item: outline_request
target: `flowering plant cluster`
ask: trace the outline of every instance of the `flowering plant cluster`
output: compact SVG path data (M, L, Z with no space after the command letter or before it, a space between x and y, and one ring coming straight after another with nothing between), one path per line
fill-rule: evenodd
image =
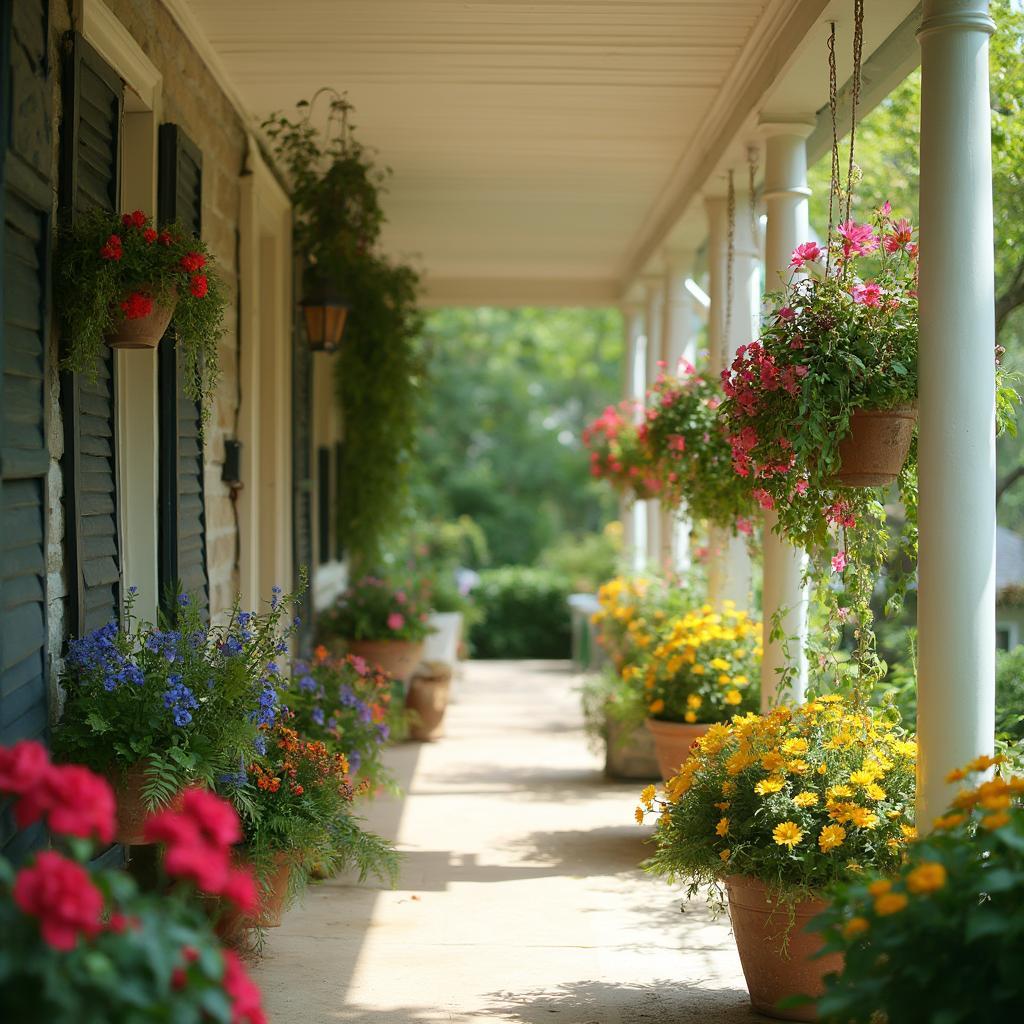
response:
M259 727L273 724L278 714L281 669L296 622L287 622L288 609L295 599L275 588L268 611L258 614L234 609L225 625L207 626L197 605L186 594L178 595L172 619L156 626L132 616L134 587L127 598L125 617L70 643L62 683L66 696L64 715L53 736L60 758L85 764L116 782L132 770L145 769L144 798L150 808L169 801L183 787L194 782L212 786L220 774L232 771L264 743Z
M357 866L362 877L371 871L383 879L394 880L397 864L396 854L384 840L361 829L351 810L357 789L366 790L367 782L353 783L346 755L332 752L325 743L302 736L289 724L279 723L267 729L267 753L251 760L243 778L223 780L222 787L230 794L243 820L244 853L263 879L270 875L276 855L285 855L292 864L290 892L293 896L304 883L315 866L331 875L346 866Z
M685 504L687 514L693 519L726 529L750 534L756 506L748 483L734 472L731 448L722 422L717 413L722 401L721 392L682 359L676 377L661 372L648 394L646 416L646 441L657 466L663 496L676 505Z
M49 1024L100 1024L107 1021L162 1020L232 1024L266 1024L258 990L233 952L221 949L208 918L194 897L195 891L218 895L247 912L255 907L256 889L253 877L230 863L230 844L240 838L239 820L230 806L208 792L186 791L181 811L166 811L146 823L154 840L166 843L164 870L170 885L161 895L140 893L133 879L123 871L89 869L95 841L107 844L114 832L115 798L107 782L80 765L52 765L42 744L24 740L10 748L0 748L0 794L14 799L14 813L22 826L43 818L57 848L41 850L17 869L0 856L0 1003L11 1021L45 1021Z
M582 441L590 453L590 469L593 477L609 481L620 493L629 494L640 500L646 500L659 495L662 485L655 460L647 441L647 425L642 419L642 411L636 401L626 400L615 406L608 406L601 415L582 432Z
M672 880L689 879L691 893L735 874L755 878L784 899L798 899L868 870L893 871L900 865L908 840L916 836L911 817L914 791L916 744L898 725L898 716L828 694L791 709L782 705L763 716L749 714L710 728L676 776L667 783L665 800L658 799L652 786L642 793L637 821L660 806L649 869Z
M1024 991L1020 966L1024 950L1024 922L1019 911L1024 901L1024 778L1004 772L1003 757L982 756L951 775L951 783L973 774L981 776L971 788L960 791L948 813L934 822L934 831L911 845L898 869L887 877L859 878L836 888L830 908L817 920L826 936L827 949L843 952L845 964L842 973L827 978L827 991L818 1004L819 1014L830 1019L868 1024L882 1014L889 1020L947 1021L951 1024L1009 1019L1018 1013ZM999 772L987 780L982 776L995 766Z
M390 640L421 641L431 630L428 622L429 614L429 596L420 585L412 581L399 583L373 575L368 575L361 578L347 588L334 605L320 616L319 627L323 637L338 637L350 640Z
M332 657L324 646L318 646L311 662L297 661L293 663L290 686L283 698L292 714L292 724L302 735L325 743L329 749L346 757L351 774L372 794L383 784L393 788L393 780L383 763L382 754L384 745L393 734L402 734L406 715L402 702L393 698L392 678L359 656Z
M720 614L709 605L665 618L660 625L656 644L647 649L636 662L623 669L622 678L626 683L643 686L643 700L647 715L658 720L690 723L725 722L738 713L751 711L758 706L758 685L762 643L761 623L727 600Z
M186 393L202 403L214 390L218 377L217 342L223 331L222 321L227 301L226 291L216 271L216 261L205 242L177 224L158 226L141 210L120 217L100 211L84 214L61 240L58 253L56 293L69 340L66 365L70 370L95 374L104 339L124 321L147 317L156 307L173 308L172 326L176 344L184 358L183 370Z
M876 656L870 599L896 545L901 565L916 563L916 446L903 467L898 481L904 524L898 532L889 526L882 488L842 488L835 477L840 467L840 443L847 437L855 410L887 410L917 402L917 244L909 221L894 219L886 202L867 225L848 221L838 225L826 248L809 241L794 250L784 291L768 297L772 310L759 340L738 349L732 364L722 375L726 399L720 410L732 450L733 467L762 508L775 512L778 530L810 554L809 575L819 581L818 593L829 624L820 660L832 669L843 623L856 626L858 675L869 682L881 677L886 669ZM910 573L897 571L891 579L890 613L898 610Z

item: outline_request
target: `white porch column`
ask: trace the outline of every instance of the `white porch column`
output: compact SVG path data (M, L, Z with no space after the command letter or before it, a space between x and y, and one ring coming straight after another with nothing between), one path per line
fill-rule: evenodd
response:
M645 378L642 396L652 387L661 369L658 364L662 361L662 304L664 288L661 276L652 276L644 280L645 294L644 331L646 340L645 355ZM648 500L643 503L645 509L647 526L646 545L646 558L651 567L659 570L663 567L661 559L662 549L661 534L662 518L661 503L656 500Z
M664 253L666 268L664 287L662 330L662 356L669 373L676 374L680 360L685 360L692 365L696 364L697 338L699 323L694 299L686 288L686 282L693 272L697 255L691 250L668 249ZM692 525L684 509L672 510L663 506L661 525L662 563L681 573L690 568L690 542Z
M916 821L926 832L954 793L943 781L947 772L980 754L992 752L994 731L995 560L994 317L993 223L989 91L989 36L994 29L986 0L925 0L920 31L922 78L920 170L919 528L919 674L918 729L920 752Z
M809 238L806 139L814 127L809 118L790 121L762 120L760 127L766 142L764 190L767 218L765 247L766 291L779 290L794 248ZM796 665L797 673L786 694L787 702L798 703L804 699L807 686L807 668L805 650L807 630L808 594L801 582L806 560L805 553L795 548L774 532L776 513L768 511L764 517L763 559L763 654L761 674L761 701L763 711L777 703L778 673L787 663L782 643L769 641L772 617L785 609L782 625L789 642L789 663Z
M716 382L739 346L751 342L757 335L760 288L760 252L751 227L751 210L748 191L744 184L736 188L731 304L728 295L728 236L729 222L727 196L709 195L704 197L709 229L708 242L709 292L711 300L709 312L709 356L706 373ZM708 589L710 603L717 604L731 599L741 608L748 608L751 600L751 567L745 540L724 529L714 528L709 531Z
M622 398L629 400L634 399L643 394L643 376L640 363L642 357L641 340L643 329L642 306L637 302L626 302L621 305L623 329L623 361ZM619 515L623 530L624 560L633 572L639 572L644 566L644 549L646 534L646 522L641 531L642 509L623 496L619 504Z

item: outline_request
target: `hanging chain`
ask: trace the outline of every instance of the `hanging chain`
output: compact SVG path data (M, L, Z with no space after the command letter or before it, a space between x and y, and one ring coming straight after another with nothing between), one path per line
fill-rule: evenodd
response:
M829 104L832 128L832 148L828 219L826 246L826 277L830 268L831 246L834 215L834 201L838 193L840 169L837 118L837 77L835 44L836 46L836 22L831 22L828 43L829 92Z
M727 365L726 353L729 345L733 300L735 249L735 194L734 173L731 168L728 173L727 214L728 229L727 236L726 300L726 307L721 344L723 365Z
M855 138L857 122L857 112L860 95L863 36L864 0L854 0L853 69L851 83L851 125L849 149L849 158L845 210L845 219L849 221L851 214L855 157Z

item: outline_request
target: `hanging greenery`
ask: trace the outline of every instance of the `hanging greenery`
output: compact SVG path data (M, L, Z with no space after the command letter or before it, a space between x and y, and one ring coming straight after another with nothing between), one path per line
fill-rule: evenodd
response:
M305 264L303 283L306 293L327 289L345 297L350 308L337 364L337 392L344 422L344 441L339 468L339 537L353 562L365 569L376 563L384 537L399 524L405 501L407 472L415 446L417 416L425 366L420 338L422 322L417 303L420 276L411 267L389 260L377 247L385 218L379 198L391 171L376 164L373 154L355 138L349 100L331 90L320 89L311 101L300 101L295 119L274 113L263 125L280 163L289 175L294 213L294 242ZM314 106L321 95L330 96L325 131L311 123Z

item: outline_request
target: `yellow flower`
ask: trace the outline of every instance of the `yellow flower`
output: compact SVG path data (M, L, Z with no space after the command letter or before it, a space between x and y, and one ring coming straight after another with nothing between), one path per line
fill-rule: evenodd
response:
M734 685L742 687L749 684L749 678L745 675L740 674L733 677L733 681Z
M875 913L879 916L887 916L901 911L907 906L908 900L907 896L903 893L889 892L877 898L874 905Z
M698 717L696 712L689 710L684 713L684 721L691 724L696 723Z
M730 796L735 792L735 782L727 781L723 783L721 788L723 795Z
M842 844L846 837L846 830L840 825L826 825L821 829L818 839L818 845L823 853L827 853Z
M737 690L730 690L725 693L724 698L726 704L734 706L742 703L742 694Z
M702 665L694 664L690 670L692 675L705 675L705 669Z
M656 715L662 712L665 707L664 699L658 698L648 706L648 710L651 715Z
M887 879L879 879L870 883L867 888L870 895L877 898L891 891L892 887L892 882Z
M692 709L696 709L702 706L703 698L698 694L691 694L687 696L687 706Z
M757 783L755 787L755 793L759 795L764 796L778 792L784 787L784 780L777 777L770 777Z
M916 741L911 740L897 740L891 743L891 750L898 755L912 760L916 759L918 750Z
M844 926L842 930L843 937L848 941L852 941L869 930L869 921L861 916L857 916L850 919Z
M786 821L777 825L773 831L773 836L774 840L777 845L785 845L791 848L798 844L803 838L803 832L795 822L790 821Z
M761 758L761 765L766 771L773 772L777 772L785 766L785 759L776 751L770 751Z
M823 775L827 774L828 770L827 763L823 761L818 766L816 770L818 775Z
M865 794L870 800L879 801L885 799L887 793L882 788L875 783L871 783L864 787Z
M965 815L961 813L951 813L935 819L933 823L934 828L938 830L946 830L954 828L960 824L965 820Z
M640 795L640 800L647 810L651 810L656 796L656 787L652 784L644 788Z
M975 773L985 771L994 766L1001 764L1005 761L1005 757L1001 755L993 757L988 755L982 755L969 762L965 767L966 771Z
M857 786L867 786L874 782L877 776L876 772L870 769L861 769L851 773L849 778L851 783Z
M724 673L717 676L717 683L722 686L730 685L732 681L730 676Z
M982 827L988 830L994 830L1002 827L1009 823L1010 817L1006 811L998 811L982 817L980 823Z
M729 828L730 820L727 816L723 816L718 823L715 830L718 836L725 837L729 832Z
M804 791L793 797L793 801L796 806L803 808L817 805L819 801L818 794L810 791Z
M1005 810L1011 806L1012 798L1008 792L1002 793L994 793L984 796L980 801L980 806L991 811Z
M856 826L868 829L872 829L877 825L879 818L877 814L863 807L855 806L849 809L847 820Z
M903 823L900 826L900 827L903 838L907 840L916 839L918 835L918 831L916 827Z
M710 662L710 666L714 669L720 672L724 672L729 670L730 666L729 662L721 658L715 658Z
M854 796L854 792L849 786L843 785L837 785L827 789L827 794L830 799L843 798L849 798Z
M729 860L731 852L728 848L721 851L719 855L720 859L724 862Z
M809 767L808 763L802 759L795 759L790 761L786 765L786 770L790 773L800 775L805 774Z
M785 741L782 745L783 752L788 755L802 755L807 753L808 749L808 740L801 738L792 738Z
M638 824L643 824L644 818L644 808L639 806L635 809L635 819Z
M921 894L934 892L944 887L947 879L947 873L945 868L941 863L925 861L909 872L906 878L907 889L912 893Z

